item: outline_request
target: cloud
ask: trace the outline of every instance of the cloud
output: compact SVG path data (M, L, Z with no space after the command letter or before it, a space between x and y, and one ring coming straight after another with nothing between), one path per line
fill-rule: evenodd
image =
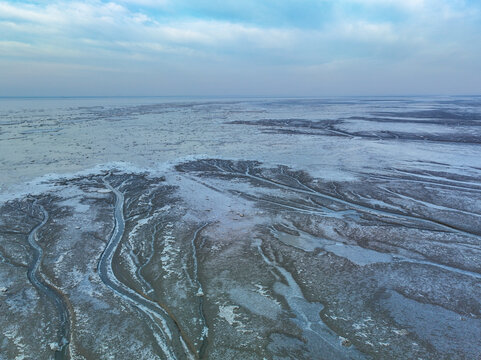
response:
M481 43L481 4L466 0L308 0L302 2L291 0L267 0L263 1L169 0L70 1L58 0L53 1L0 1L0 59L17 68L23 64L43 64L49 69L45 64L63 64L65 69L77 66L85 70L109 68L119 72L145 71L158 72L160 67L179 73L189 73L193 69L206 73L222 72L234 77L229 68L248 74L262 71L261 79L273 83L269 76L285 77L289 73L303 74L300 69L310 69L312 79L314 72L325 74L341 65L346 74L370 68L400 69L401 64L420 65L413 73L432 68L457 71L465 77L465 68L474 69L481 60L481 50L472 44ZM0 77L10 70L4 67L0 72ZM401 68L407 73L407 65Z
M348 3L356 3L361 5L372 6L390 6L407 9L413 10L417 10L421 9L427 5L427 0L340 0L341 2ZM438 3L442 3L442 0L439 0Z
M169 5L169 0L119 0L118 3L123 4L130 6L135 6L151 8L165 8L168 3Z
M177 20L169 22L161 22L144 13L133 12L122 6L114 3L57 3L44 6L27 4L15 4L0 3L0 30L4 32L13 44L27 35L26 41L32 46L38 46L39 52L43 52L43 47L48 44L61 44L79 49L100 44L113 50L119 43L149 43L153 45L143 48L156 49L160 52L178 46L183 48L191 46L193 50L203 46L210 48L226 47L231 48L240 44L266 49L285 46L291 41L296 30L288 29L264 28L225 21L208 21L200 19ZM3 56L10 56L14 54L6 46ZM13 45L9 47L14 51ZM127 50L122 46L122 51Z

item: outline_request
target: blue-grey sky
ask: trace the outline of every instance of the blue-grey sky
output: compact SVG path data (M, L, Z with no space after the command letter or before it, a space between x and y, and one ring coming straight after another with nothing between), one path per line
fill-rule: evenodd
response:
M481 0L202 0L32 1L0 1L0 96L113 95L254 95L289 96L435 94L481 94Z

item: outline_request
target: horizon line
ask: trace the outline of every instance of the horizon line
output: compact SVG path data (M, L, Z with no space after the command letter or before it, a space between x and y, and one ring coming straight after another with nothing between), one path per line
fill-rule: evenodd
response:
M358 95L354 94L344 95L16 95L8 96L0 95L0 99L62 99L83 98L87 99L102 98L185 98L277 98L281 99L286 98L345 98L349 97L353 98L357 97L361 98L372 97L481 97L481 93L476 94L381 94L376 94Z

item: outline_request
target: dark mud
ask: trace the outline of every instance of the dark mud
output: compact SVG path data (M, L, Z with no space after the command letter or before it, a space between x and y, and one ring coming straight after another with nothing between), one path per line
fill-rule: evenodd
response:
M463 116L445 119L435 120L412 119L406 119L401 116L392 118L370 117L353 117L347 120L330 120L314 121L303 119L265 119L250 121L245 121L241 120L228 122L227 124L257 126L263 129L264 133L303 135L328 136L378 140L417 141L429 142L476 145L481 143L481 131L477 131L473 134L473 129L481 127L481 120L476 117L474 119L468 116L464 117ZM385 125L376 130L366 131L349 129L349 122L358 122L360 121L378 123ZM419 132L415 127L420 125L437 125L443 128L456 128L456 132L451 131L444 133L436 133L436 128L431 132ZM406 126L406 129L401 131L393 129L390 129L389 125L397 125ZM413 133L408 130L410 123L415 125ZM417 117L417 112L412 115Z
M383 173L366 173L357 181L324 181L307 172L285 166L267 167L260 162L204 159L181 163L161 176L117 170L50 181L50 189L35 199L28 197L4 203L0 209L0 275L7 280L2 288L0 306L9 315L0 319L5 336L0 349L7 358L54 357L60 329L66 325L52 299L63 299L69 318L69 356L76 359L116 358L189 359L476 359L481 353L481 190L479 176L442 171L394 167ZM46 290L36 285L34 273L57 295L50 300Z

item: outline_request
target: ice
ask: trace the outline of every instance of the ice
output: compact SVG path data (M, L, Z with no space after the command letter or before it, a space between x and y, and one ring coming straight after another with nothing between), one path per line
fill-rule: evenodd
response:
M237 320L238 316L235 312L235 310L239 309L239 306L233 305L220 305L219 308L218 316L220 317L229 323L229 325L234 326L238 326L242 324Z
M234 302L254 313L258 315L263 316L274 319L279 315L281 311L281 307L279 303L275 300L269 297L264 294L241 288L234 288L229 291L230 298Z
M38 224L41 206L49 210L49 220L38 234L38 243L45 251L39 273L58 296L68 302L72 324L71 355L76 358L85 348L101 358L115 358L117 345L128 358L282 358L291 353L300 358L316 358L321 353L330 358L443 358L474 358L479 351L481 235L479 231L481 180L481 101L475 97L450 98L402 98L282 99L205 99L174 101L163 99L49 99L21 102L2 100L0 144L0 274L5 281L0 288L0 297L7 308L1 322L12 358L30 358L36 337L47 352L57 349L56 339L44 330L59 331L59 322L48 311L49 302L26 282L32 254L25 239ZM38 319L35 336L25 329L33 324L31 319ZM10 323L17 323L24 328L11 328Z

